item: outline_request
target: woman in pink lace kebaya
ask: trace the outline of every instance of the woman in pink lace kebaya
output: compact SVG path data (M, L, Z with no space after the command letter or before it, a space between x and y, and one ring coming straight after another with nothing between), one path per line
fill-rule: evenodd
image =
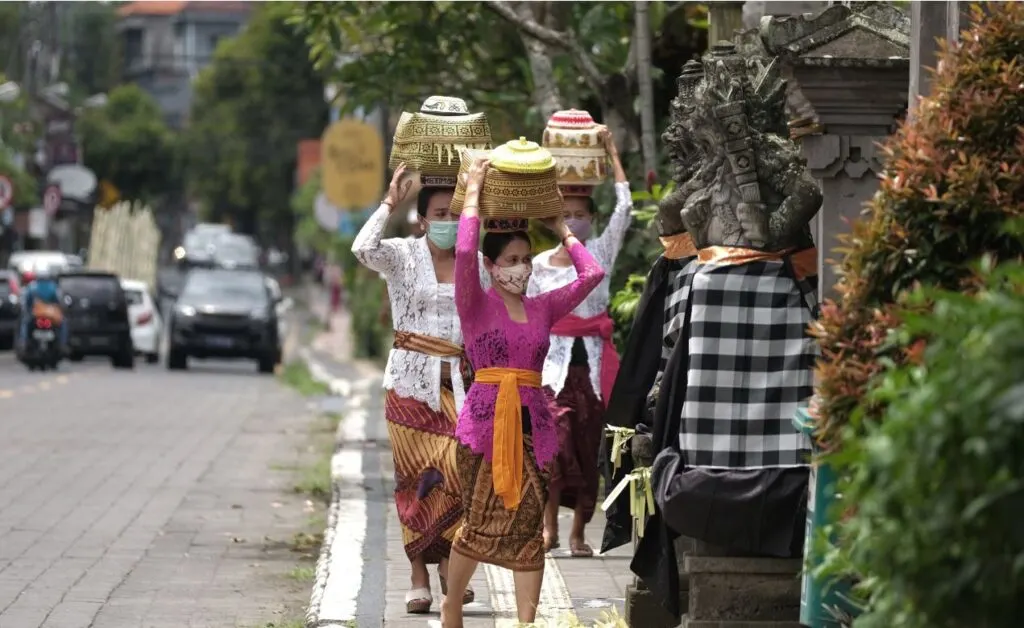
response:
M547 468L557 455L558 437L539 375L547 354L552 326L578 306L605 276L598 262L567 229L561 216L544 222L560 237L572 260L578 278L563 287L531 298L523 297L532 269L530 239L525 232L489 232L482 243L484 264L491 277L492 288L485 293L478 274L479 192L489 163L484 160L473 163L466 178L466 194L458 232L455 256L455 300L462 327L466 352L476 372L456 427L458 471L461 480L465 518L453 542L448 575L449 594L442 605L443 628L462 628L461 596L479 561L513 569L519 622L534 622L544 568L543 518L546 501Z

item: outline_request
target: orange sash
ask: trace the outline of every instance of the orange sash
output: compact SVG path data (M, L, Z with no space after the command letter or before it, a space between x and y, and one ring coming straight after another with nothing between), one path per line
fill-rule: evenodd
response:
M492 471L495 494L501 497L506 510L516 510L521 500L524 458L524 446L522 426L522 403L519 391L520 386L540 388L542 384L541 373L524 369L494 367L477 370L474 382L498 386L493 427Z
M692 257L697 255L697 249L693 243L691 235L687 232L668 236L662 236L659 239L665 251L663 255L666 259L670 259L677 260L686 257Z
M465 358L463 347L440 338L414 332L396 331L394 337L393 348L401 349L421 353L432 357L447 358L455 357L459 358L459 368L463 371L464 379L468 375L464 372ZM457 422L457 416L455 400L453 392L442 385L440 394L441 410L453 424Z
M697 251L699 264L712 263L723 265L739 265L759 261L778 261L788 257L792 266L797 279L803 279L807 277L817 275L817 250L813 247L797 251L791 249L775 252L769 252L741 247L723 246L711 246Z

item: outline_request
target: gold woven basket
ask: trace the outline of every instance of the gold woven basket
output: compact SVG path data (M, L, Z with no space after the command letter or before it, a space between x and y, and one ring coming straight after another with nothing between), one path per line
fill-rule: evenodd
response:
M549 152L532 142L521 138L507 143L492 151L463 151L459 178L450 207L454 214L460 214L465 200L465 187L461 174L467 172L471 163L479 157L489 157L491 162L482 185L479 198L479 210L482 217L492 219L511 219L515 220L553 217L563 212L563 203L558 188L554 161Z
M389 168L394 171L402 162L410 170L430 175L443 176L455 176L459 170L459 152L465 149L489 149L491 145L491 132L485 113L462 115L437 115L418 112L402 114L396 129L393 147L389 161Z

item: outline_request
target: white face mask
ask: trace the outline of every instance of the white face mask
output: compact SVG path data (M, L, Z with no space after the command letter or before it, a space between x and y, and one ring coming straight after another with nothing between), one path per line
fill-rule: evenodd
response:
M532 273L532 264L522 263L508 267L492 266L491 275L495 283L507 291L514 294L522 294L526 288Z

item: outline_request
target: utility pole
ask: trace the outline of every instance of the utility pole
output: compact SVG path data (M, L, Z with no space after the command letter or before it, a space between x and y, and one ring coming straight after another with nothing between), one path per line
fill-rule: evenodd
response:
M637 0L635 7L635 35L637 46L637 78L639 85L639 93L641 112L641 147L645 174L656 173L658 164L656 148L653 86L651 72L652 63L651 56L651 32L649 20L649 0Z

